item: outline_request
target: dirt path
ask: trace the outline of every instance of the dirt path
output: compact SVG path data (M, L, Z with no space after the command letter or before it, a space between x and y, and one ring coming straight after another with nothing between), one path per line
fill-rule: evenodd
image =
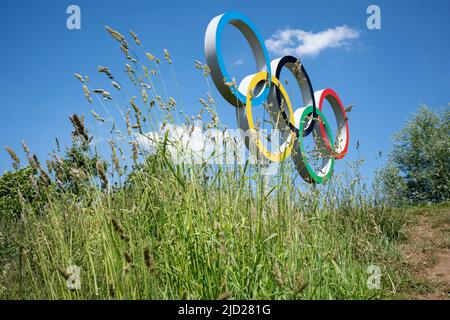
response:
M423 285L422 289L410 294L409 297L413 299L450 299L450 210L447 208L428 212L426 211L418 213L414 218L414 223L411 224L407 232L407 242L400 247L407 265L411 267L414 277Z

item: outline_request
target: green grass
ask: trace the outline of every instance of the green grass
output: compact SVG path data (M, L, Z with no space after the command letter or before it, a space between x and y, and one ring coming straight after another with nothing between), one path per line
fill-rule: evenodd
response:
M20 224L21 233L17 240L23 248L22 253L10 262L9 282L3 283L3 297L26 299L215 299L224 294L234 299L368 299L389 297L400 280L395 266L398 256L395 245L401 235L404 219L402 211L373 207L363 195L359 187L342 191L343 185L335 184L326 189L299 192L286 173L280 173L279 182L264 190L259 172L244 172L245 167L228 171L221 169L209 172L214 183L205 183L204 168L184 168L171 164L160 155L148 159L145 166L134 174L131 181L117 190L88 187L78 195L67 192L47 190L48 203L42 211L36 212L30 209ZM66 269L70 264L81 267L81 291L67 290L66 281L57 269ZM367 268L372 264L379 266L383 273L381 290L368 290L366 283L368 277ZM133 259L127 262L126 253Z
M375 199L356 170L342 177L334 177L330 184L314 189L301 184L295 170L287 162L268 184L256 166L249 164L225 167L209 165L187 166L172 164L164 146L152 157L141 150L139 156L135 140L132 157L121 164L133 165L132 172L126 179L116 152L122 139L112 135L112 160L106 167L84 160L88 157L103 158L97 147L84 150L83 161L72 153L69 160L52 156L48 175L36 160L29 163L37 171L30 177L41 200L38 204L20 198L22 211L16 221L0 235L14 251L0 261L0 299L215 299L220 297L234 299L376 299L394 297L409 281L402 266L397 244L402 238L406 219L404 210L386 208ZM141 94L140 80L149 82L151 88L138 103L142 109L133 107L134 113L123 111L124 92L118 102L113 98L97 99L109 117L114 107L125 116L126 127L115 122L111 132L119 128L133 138L131 131L147 132L157 127L157 122L172 123L182 114L174 108L176 102L167 98L165 82L159 70L159 60L152 60L146 69L140 59L133 60L127 55L127 75ZM66 267L75 265L80 268L81 290L68 290L64 273ZM382 285L380 290L369 290L367 284L369 265L377 265L382 271ZM75 128L74 144L86 146L88 139L83 120L72 118ZM219 126L214 101L209 95L202 103L211 119L210 128ZM89 102L94 98L93 86L80 76ZM197 64L211 93L207 67ZM178 88L174 69L170 63L172 78ZM107 171L100 184L102 167ZM131 43L127 46L135 59ZM99 121L98 109L93 115ZM160 96L156 90L163 87ZM94 132L101 129L95 125Z

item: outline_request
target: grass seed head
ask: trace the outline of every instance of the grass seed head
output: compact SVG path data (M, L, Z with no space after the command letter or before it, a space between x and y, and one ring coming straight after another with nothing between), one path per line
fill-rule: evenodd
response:
M102 164L100 161L97 161L96 164L96 168L99 175L100 179L102 183L102 188L105 189L107 188L108 184L108 179L106 173Z
M131 239L127 236L123 227L120 223L116 218L112 218L112 222L114 229L119 235L121 239L127 242Z
M132 96L134 97L130 98L130 103L136 114L140 114L142 113L140 109L136 104L135 102L136 96Z
M106 30L110 33L113 38L122 43L125 42L125 39L123 35L122 35L117 31L108 26L105 26Z
M8 147L5 148L8 153L13 161L17 164L20 164L20 160L16 153L14 152L12 148Z
M132 31L130 31L130 33L133 38L138 46L141 46L141 42L138 37L137 34Z
M127 263L131 264L133 261L132 257L131 257L130 253L126 252L124 252L124 256Z
M138 145L136 141L133 141L132 144L132 159L136 162L138 159L139 152L138 147Z
M223 293L218 296L217 300L227 300L231 297L231 293L227 291Z
M153 271L155 268L155 263L152 255L151 255L149 246L146 246L144 249L144 260L147 267L150 271Z
M103 73L110 79L112 80L114 78L109 70L109 68L104 66L99 66L98 68L98 72Z
M82 88L85 96L89 103L92 103L93 101L90 95L90 92L87 86L85 85L83 85Z
M148 98L149 98L148 94L144 88L142 88L141 93L144 103L147 103L148 102Z
M58 266L56 268L57 270L64 279L67 280L73 275L62 268Z
M169 64L172 64L172 60L171 59L170 54L167 49L164 49L164 52L165 60L168 61Z
M309 284L307 280L305 280L302 274L298 274L295 278L294 289L294 294L298 294L304 291L308 285Z
M116 82L115 81L111 81L111 83L114 87L115 88L120 91L121 90L121 86Z
M145 53L147 57L150 61L153 61L157 58L152 54L147 52Z
M24 140L23 140L21 144L22 144L22 147L27 156L29 156L30 152L29 148Z
M196 69L202 70L203 69L203 65L200 61L196 60L194 61Z
M100 122L103 123L105 122L105 119L98 115L94 110L90 110L95 119Z
M69 116L69 118L72 123L75 130L74 133L74 135L79 137L83 139L86 143L87 142L89 141L89 137L86 129L84 125L84 120L80 119L78 115L76 114L71 115L73 116Z
M81 75L77 73L74 74L74 75L80 82L84 83L83 77Z

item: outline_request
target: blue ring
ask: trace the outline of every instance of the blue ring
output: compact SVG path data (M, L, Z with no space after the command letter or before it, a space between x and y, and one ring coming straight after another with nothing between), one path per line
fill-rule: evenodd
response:
M263 53L268 74L268 85L266 85L263 91L257 96L253 98L252 103L256 105L262 104L267 98L270 90L271 82L271 72L269 56L264 42L261 36L251 21L247 17L240 13L236 12L228 12L223 14L218 25L216 33L216 46L217 58L220 70L227 82L232 80L228 73L223 61L222 50L221 48L222 44L222 32L225 25L229 23L233 25L233 22L237 20L242 22L251 30L258 40ZM242 104L245 105L247 97L234 87L229 88ZM243 32L237 27L241 33Z

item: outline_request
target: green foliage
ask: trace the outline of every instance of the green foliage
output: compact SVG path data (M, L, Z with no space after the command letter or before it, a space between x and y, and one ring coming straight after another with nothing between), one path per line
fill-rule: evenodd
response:
M450 112L448 108L440 114L423 105L405 125L403 129L394 136L394 145L387 164L383 169L378 172L376 181L386 200L397 205L404 203L414 204L427 202L438 203L450 200Z
M33 174L33 170L29 167L25 167L12 172L5 172L0 178L0 270L3 266L3 262L12 258L16 251L14 240L11 236L12 236L18 220L23 211L35 206L38 197L36 192L32 185L30 178Z
M30 180L33 175L33 171L31 167L25 167L13 172L5 172L0 178L0 218L4 221L18 218L22 210L25 203L32 203L36 198L36 192Z
M404 216L387 208L375 207L365 194L361 179L357 176L349 177L350 184L336 182L328 188L300 192L289 168L281 171L265 185L263 176L243 165L228 169L209 168L209 182L205 184L204 169L200 166L185 167L171 163L161 154L146 158L144 165L137 167L124 187L104 190L97 188L79 195L68 193L49 193L44 214L30 214L23 226L23 243L27 250L24 260L24 285L22 289L9 282L11 293L6 297L65 299L215 299L221 295L235 299L339 299L350 298L367 299L384 297L390 294L389 277L399 285L394 268L396 261L395 245L404 224ZM384 277L383 290L368 290L367 285L367 267L372 264L378 265L388 277ZM81 267L81 291L68 290L64 276L59 270L65 270L70 264Z
M78 142L74 139L72 145L66 149L65 154L63 159L53 161L51 166L54 172L60 188L67 192L77 194L81 192L89 185L92 180L91 177L96 177L97 175L96 164L98 160L98 155L92 155L89 147L87 144Z
M84 125L84 118L74 115L69 118L74 126L73 143L61 159L56 153L47 163L48 176L37 160L31 162L39 179L29 194L37 193L46 200L34 211L34 201L23 201L25 209L17 205L15 195L20 194L10 182L4 194L16 201L5 201L8 212L27 211L26 219L20 219L18 225L2 234L0 238L16 239L17 257L0 266L5 271L0 274L0 298L27 299L215 299L222 296L237 299L369 299L386 297L401 286L399 256L395 246L401 237L405 219L403 212L379 205L371 197L359 174L351 174L341 183L336 179L322 188L301 187L298 176L289 164L282 165L278 174L269 179L251 165L215 166L206 162L201 165L173 164L169 159L166 134L163 146L151 155L145 153L145 142L136 135L161 129L157 122L173 125L179 114L173 97L164 102L166 87L158 66L163 61L148 53L146 62L129 55L129 44L117 31L107 28L125 55L128 77L141 93L143 104L135 96L130 99L131 109L121 114L126 126L114 122L111 132L111 164L89 148L91 139ZM114 99L113 94L91 84L90 80L77 74L86 98L93 108L93 94L101 94L103 107ZM196 117L185 115L186 127L193 127L191 121L209 112L212 121L205 127L218 128L215 103L208 92L208 103L200 98L204 107ZM369 265L378 265L383 273L381 290L370 290L367 286ZM124 180L122 174L127 172L119 163L115 148L121 153L126 147L120 142L133 146L131 159L123 159L123 164L133 160L134 169ZM73 264L81 269L81 290L69 290L67 268ZM125 94L108 68L100 66L98 71L107 75L108 86L114 78L115 89L120 90L120 103L114 106L122 105ZM200 70L208 85L209 68L200 64ZM14 153L8 150L15 164L19 166ZM106 125L101 117L94 112L96 120ZM171 61L170 62L173 79L177 81ZM25 180L26 173L19 173L20 178ZM144 88L152 91L153 100ZM114 108L103 108L108 113ZM164 88L164 92L158 92L158 87ZM134 69L130 64L143 68Z

